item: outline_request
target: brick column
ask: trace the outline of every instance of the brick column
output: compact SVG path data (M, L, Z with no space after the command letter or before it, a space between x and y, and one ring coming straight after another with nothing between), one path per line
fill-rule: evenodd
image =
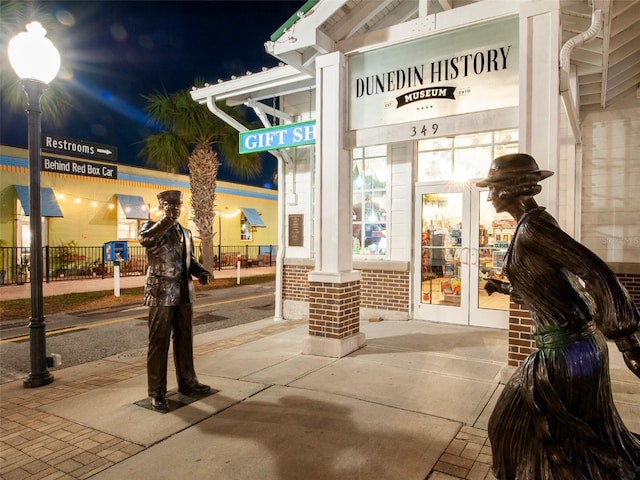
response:
M530 313L527 309L511 301L510 304L508 343L509 347L508 354L508 367L517 367L532 353L537 349L535 343L532 332L532 325Z
M321 337L336 339L343 339L359 333L360 282L353 281L342 284L311 282L309 288L310 309L309 314L309 334Z

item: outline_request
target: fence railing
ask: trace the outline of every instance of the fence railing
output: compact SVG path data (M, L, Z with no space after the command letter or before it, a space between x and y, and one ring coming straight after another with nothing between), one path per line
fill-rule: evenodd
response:
M43 280L47 282L99 277L103 278L113 276L113 262L104 262L103 246L91 246L85 247L65 246L59 247L45 246L43 250ZM214 269L219 270L236 268L239 256L242 268L249 268L259 266L275 266L276 245L257 245L219 246L215 245L214 250ZM29 247L0 247L0 285L21 284L30 282L30 267L31 255ZM120 262L120 275L146 275L147 259L145 248L141 246L128 246L128 261ZM201 261L201 246L195 246L194 255Z

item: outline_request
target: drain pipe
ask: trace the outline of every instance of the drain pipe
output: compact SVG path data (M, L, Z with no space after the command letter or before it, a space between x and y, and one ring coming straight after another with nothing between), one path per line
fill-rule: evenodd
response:
M286 165L290 166L294 163L288 153L284 150L278 150L276 151L268 151L276 157L278 164L278 234L279 242L276 260L276 283L274 317L274 321L280 321L284 320L283 313L283 283L284 261L286 251L285 224L286 219L285 215L286 173ZM244 104L252 108L264 126L268 128L272 126L268 119L259 102L250 99ZM279 112L278 116L284 120L292 120L283 112Z
M570 68L570 56L572 51L575 47L580 46L595 37L600 32L602 21L602 9L593 10L591 25L587 30L569 39L562 47L560 53L560 76L559 80L560 88L560 94L567 113L576 144L581 144L581 134L579 126L578 110L577 103L573 101L571 94L569 82Z
M278 237L279 241L278 250L276 258L276 278L275 309L274 320L279 321L283 320L283 269L286 242L285 235L284 193L285 191L285 160L292 160L288 157L284 157L277 151L268 151L278 159L278 181L283 183L278 187ZM248 131L248 128L218 108L214 101L213 97L207 97L206 103L209 110L228 124L240 132Z

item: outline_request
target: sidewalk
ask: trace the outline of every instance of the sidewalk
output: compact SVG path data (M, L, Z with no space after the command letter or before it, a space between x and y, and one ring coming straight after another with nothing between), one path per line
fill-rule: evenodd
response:
M501 389L498 380L507 358L507 331L417 321L366 323L360 325L368 340L365 347L340 360L299 354L307 330L306 321L278 322L268 319L195 336L195 359L199 379L219 392L164 414L136 405L146 399L145 349L134 351L82 365L53 371L56 380L49 386L26 390L20 381L0 385L0 475L4 480L33 479L73 479L120 480L124 478L167 479L354 480L417 480L490 479L491 454L486 432L488 416ZM640 384L624 365L618 352L612 349L611 371L617 405L626 424L634 431L640 431ZM169 365L169 389L176 390L173 367ZM177 394L169 398L174 408L177 404Z
M53 281L49 283L43 283L43 296L45 297L77 292L99 291L108 290L114 291L114 278L86 278L88 279L75 280ZM0 286L0 301L17 299L22 298L30 298L30 283L22 285L6 285ZM139 287L144 286L146 275L138 275L136 276L122 276L120 279L120 289ZM240 269L240 279L247 277L271 274L275 273L275 266L270 267L262 267L244 268ZM237 278L237 269L226 269L219 271L213 271L214 278Z

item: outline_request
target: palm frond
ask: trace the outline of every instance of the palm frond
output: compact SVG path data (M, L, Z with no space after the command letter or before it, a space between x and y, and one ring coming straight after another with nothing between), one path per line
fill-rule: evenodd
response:
M145 165L156 167L163 171L174 173L179 171L188 165L189 152L188 145L179 137L168 132L164 132L147 137L144 141L144 145L140 152L140 156L146 159Z

